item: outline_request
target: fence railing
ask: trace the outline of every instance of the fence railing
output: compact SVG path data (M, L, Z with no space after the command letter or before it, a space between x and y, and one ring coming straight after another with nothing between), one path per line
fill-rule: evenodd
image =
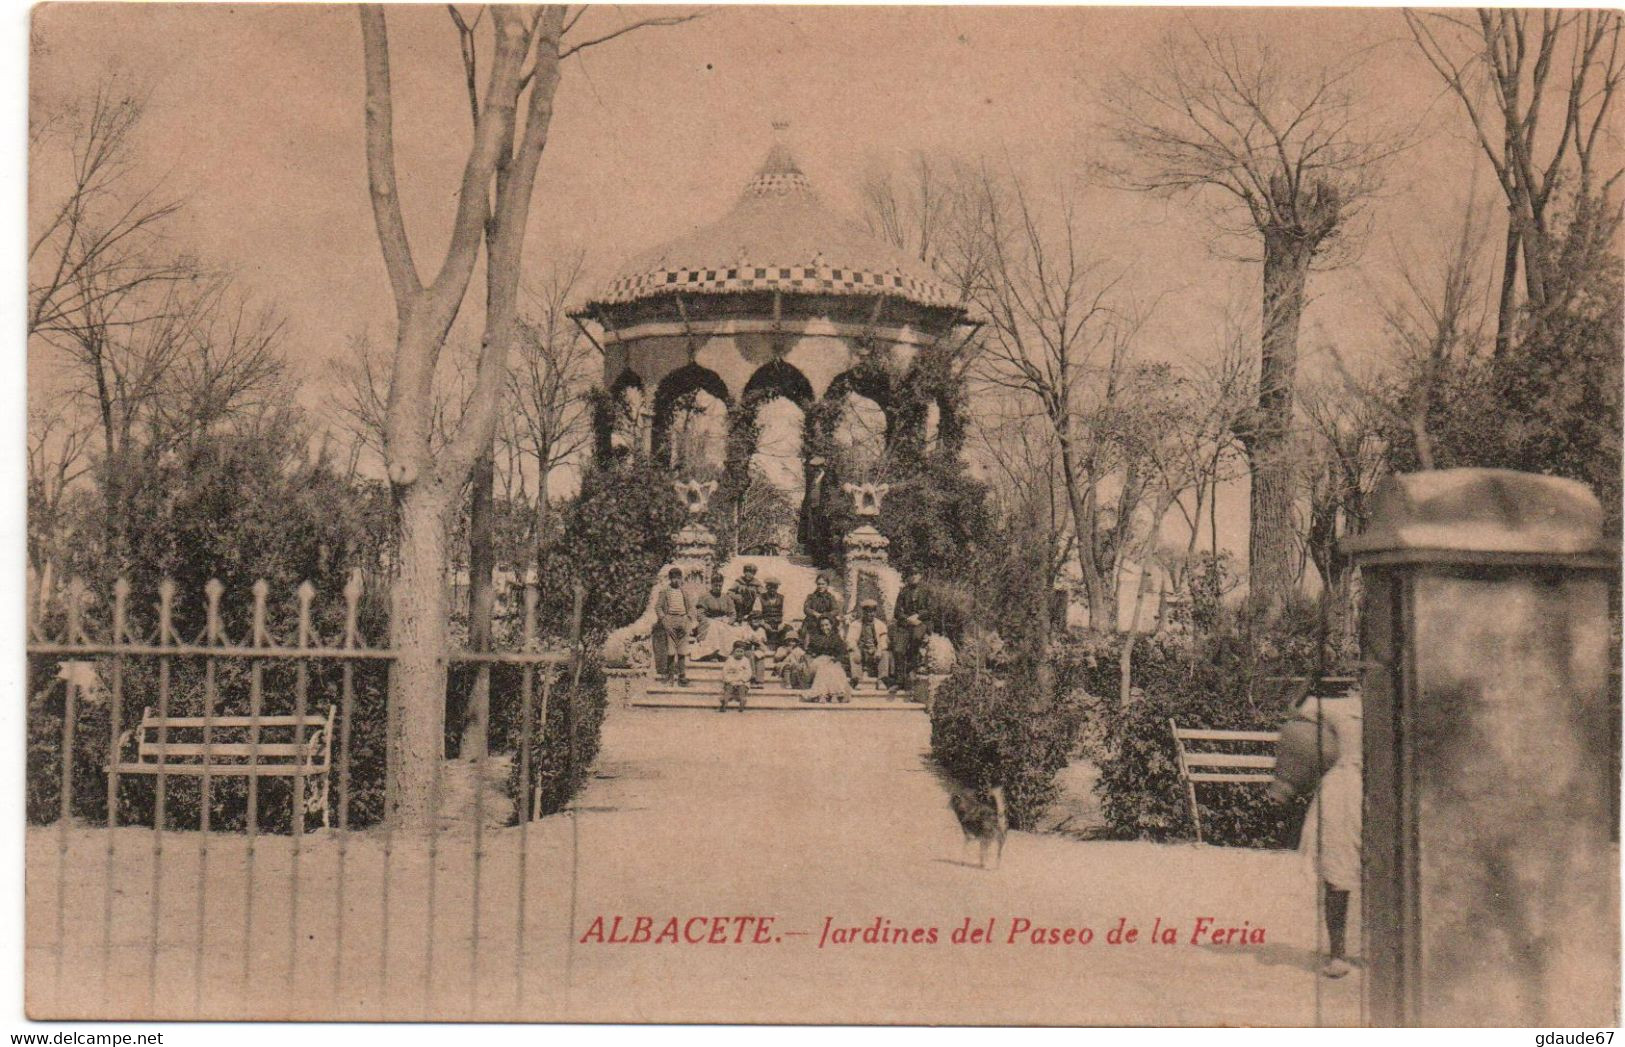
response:
M536 628L538 593L528 586L515 651L449 649L446 665L471 664L476 685L488 689L499 673L506 685L480 733L503 752L477 747L469 760L433 760L432 821L427 833L402 834L388 813L399 713L388 692L395 650L367 643L360 627L362 578L355 574L336 613L316 614L316 589L307 582L274 615L267 582L255 583L249 613L228 630L220 582L205 585L201 606L177 615L177 586L165 580L147 614L131 614L131 585L121 579L99 605L80 582L69 582L59 599L30 599L29 674L28 1002L33 1017L523 1017L545 999L551 953L569 934L536 934L556 921L530 898L533 829L549 784L562 771L565 797L576 782L577 714L585 655L577 639L569 649L542 650ZM486 868L497 854L512 861L494 882ZM541 765L553 751L562 768Z

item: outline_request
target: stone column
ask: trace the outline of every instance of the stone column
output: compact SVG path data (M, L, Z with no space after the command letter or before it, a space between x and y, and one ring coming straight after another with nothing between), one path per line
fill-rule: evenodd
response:
M1618 1024L1619 974L1618 856L1611 842L1613 771L1609 693L1609 584L1616 557L1601 548L1601 509L1588 488L1577 482L1500 470L1460 469L1395 476L1377 488L1369 529L1346 544L1363 573L1365 813L1363 851L1366 981L1370 1020L1376 1025L1557 1027Z

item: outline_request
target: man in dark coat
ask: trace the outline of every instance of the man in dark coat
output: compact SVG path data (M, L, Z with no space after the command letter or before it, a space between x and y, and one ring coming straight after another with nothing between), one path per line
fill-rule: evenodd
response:
M779 591L779 581L774 578L769 578L764 581L765 589L758 598L758 613L760 614L764 630L775 648L782 645L784 640L784 597Z
M921 574L916 568L906 572L904 584L899 590L894 607L894 615L890 636L893 655L892 661L893 683L897 686L907 686L911 677L918 671L919 655L926 631L926 606L921 584Z
M757 570L755 564L746 564L739 579L731 589L729 594L734 604L734 621L739 622L747 621L756 608L759 589L756 578Z

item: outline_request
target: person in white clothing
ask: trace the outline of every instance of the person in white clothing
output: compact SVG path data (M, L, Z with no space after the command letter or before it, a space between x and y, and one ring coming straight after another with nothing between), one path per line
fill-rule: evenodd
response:
M725 712L731 702L737 704L740 711L744 711L748 692L754 672L749 643L741 639L734 643L730 656L723 663L721 672L723 689L718 712Z
M1322 892L1324 920L1328 935L1328 955L1321 968L1323 976L1340 979L1351 971L1346 948L1348 910L1351 894L1360 886L1362 835L1362 704L1358 690L1339 697L1310 697L1299 707L1295 718L1317 725L1315 746L1336 757L1320 778L1306 816L1298 850L1314 872ZM1272 785L1272 795L1282 799L1287 791L1278 794Z
M847 625L845 640L849 659L849 677L855 686L866 672L879 679L884 680L891 678L891 654L887 624L877 615L877 603L870 598L861 602L859 617Z

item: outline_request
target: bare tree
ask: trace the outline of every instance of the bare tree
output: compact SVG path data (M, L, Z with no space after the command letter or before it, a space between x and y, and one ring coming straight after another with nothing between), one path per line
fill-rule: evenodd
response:
M1262 606L1275 607L1294 590L1293 463L1292 432L1299 329L1311 267L1348 242L1361 208L1380 185L1380 164L1403 144L1400 138L1365 121L1367 106L1354 87L1355 66L1333 61L1299 76L1265 45L1194 31L1188 44L1168 38L1151 77L1125 82L1108 97L1117 137L1129 156L1122 177L1134 189L1166 196L1197 196L1214 201L1220 227L1262 247L1262 321L1256 408L1236 427L1252 471L1249 565L1251 598Z
M1406 21L1418 50L1461 105L1505 196L1508 216L1497 317L1496 352L1502 355L1513 344L1518 306L1517 287L1521 257L1526 298L1536 311L1545 307L1555 264L1550 208L1556 191L1568 180L1580 199L1596 194L1607 201L1624 168L1618 167L1618 143L1609 121L1614 96L1625 73L1625 53L1621 52L1622 15L1616 11L1517 10L1508 8L1442 12L1404 11Z
M229 276L218 275L193 284L193 301L179 313L183 325L181 350L166 374L163 391L156 403L154 425L162 443L169 444L203 434L231 418L260 415L284 405L288 399L285 361L281 349L286 323L277 308L254 305Z
M973 287L985 277L988 255L980 211L987 201L978 192L979 176L972 165L915 152L900 170L875 161L857 184L863 222L872 234L931 266L942 279L968 302Z
M364 332L348 338L346 355L329 360L326 368L330 385L325 408L331 420L359 447L383 461L387 423L390 362L389 351ZM429 430L431 453L445 446L457 428L470 394L475 349L460 341L453 341L440 362L434 384Z
M275 309L255 307L230 276L194 270L187 281L152 283L85 303L74 315L38 336L63 354L76 401L91 408L100 425L103 455L110 459L137 448L154 454L203 434L225 420L258 412L285 400L285 364L279 348L284 324Z
M1304 537L1306 553L1321 578L1324 605L1329 609L1328 635L1353 640L1352 560L1340 550L1344 539L1363 530L1368 516L1368 499L1378 480L1389 471L1383 431L1386 419L1381 404L1369 397L1349 395L1340 382L1311 386L1305 390L1301 406L1305 422L1303 464L1308 516Z
M990 490L990 505L1003 523L1003 530L1027 556L997 555L994 562L1011 575L1021 571L1020 562L1037 567L1033 587L1044 605L1026 619L1037 624L1036 647L1046 648L1054 628L1047 600L1061 582L1066 564L1073 558L1075 542L1055 431L1045 416L1023 395L985 390L978 397L978 410L971 415L972 454L983 463ZM974 598L986 619L996 620L1007 615L1009 608L1000 604L1011 596L1010 577L983 578Z
M533 468L536 476L535 553L538 570L544 569L552 536L550 481L554 471L577 457L590 441L590 403L586 394L592 382L597 353L567 314L582 272L585 256L577 251L546 273L532 294L533 317L522 326L517 347L518 355L510 381L510 394L514 406L512 442L523 469Z
M922 152L909 157L907 169L901 176L888 167L873 165L859 184L863 218L871 233L924 262L930 262L939 253L954 206L952 177Z
M984 168L978 183L975 212L980 219L987 265L971 296L978 313L987 320L987 334L976 373L981 383L1030 398L1054 433L1093 629L1115 629L1117 618L1117 577L1145 482L1139 463L1127 450L1122 428L1137 386L1131 349L1144 317L1133 307L1120 304L1119 280L1083 251L1075 195L1063 191L1054 219L1040 214L1017 178L1003 184Z
M399 553L391 600L391 642L399 652L391 698L399 712L392 766L391 816L403 829L424 830L433 825L432 787L443 744L447 594L443 576L448 544L448 516L481 458L489 456L506 385L508 353L518 338L523 247L541 155L546 147L563 59L640 27L684 21L691 15L643 19L566 41L590 8L493 6L485 8L489 58L484 90L478 91L479 26L455 18L475 130L458 189L450 239L435 275L425 284L409 239L397 187L391 61L385 10L369 5L360 8L365 79L365 152L375 223L397 311L397 329L386 410L385 460L398 507ZM430 446L434 377L448 333L465 299L483 246L486 284L483 334L469 402L449 443L435 455Z
M1485 290L1478 276L1478 261L1487 235L1476 201L1470 200L1463 213L1461 225L1448 253L1440 260L1437 276L1427 275L1419 264L1403 260L1398 268L1403 290L1385 303L1383 317L1396 356L1388 375L1371 378L1359 377L1341 358L1336 359L1348 393L1388 416L1386 420L1409 434L1417 466L1424 469L1436 468L1432 427L1447 386L1462 369L1462 364L1476 353L1483 337Z
M70 331L86 324L88 313L114 314L118 302L145 286L188 278L191 269L183 262L162 256L156 241L165 223L180 209L180 202L164 194L159 184L138 184L135 135L144 110L144 99L114 76L102 79L91 96L81 102L37 116L31 113L30 144L38 165L62 169L59 177L31 177L29 263L28 334ZM59 199L46 196L61 186Z
M68 492L90 467L90 448L95 434L91 426L79 424L67 397L55 397L31 405L28 412L27 453L27 552L30 566L47 590L60 543L67 536L61 532L64 505Z

